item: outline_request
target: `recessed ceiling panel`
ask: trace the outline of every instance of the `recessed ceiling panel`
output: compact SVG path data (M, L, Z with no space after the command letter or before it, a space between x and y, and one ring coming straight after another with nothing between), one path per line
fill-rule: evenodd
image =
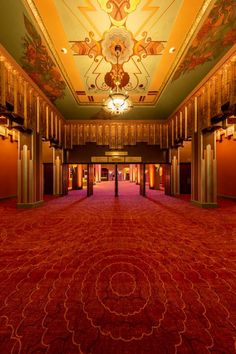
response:
M117 72L119 72L119 86L123 91L127 91L133 103L133 109L122 116L122 119L165 119L175 110L180 103L236 42L236 9L234 0L92 0L9 0L0 2L0 42L56 106L66 119L113 119L102 108L103 100L107 98L110 90L114 88ZM121 48L118 63L115 49L117 45Z
M120 74L122 78L120 86L132 95L136 95L136 101L139 102L140 97L148 94L149 88L153 79L153 75L159 63L181 5L182 0L128 1L112 0L108 1L94 0L89 1L79 0L68 1L64 0L55 0L56 7L70 47L73 53L76 66L82 81L82 86L74 87L78 93L84 91L89 95L95 96L94 100L99 101L100 97L96 95L103 95L113 89L117 68L117 60L114 47L118 44L121 48L121 54L118 61ZM152 100L155 101L155 95L152 95Z

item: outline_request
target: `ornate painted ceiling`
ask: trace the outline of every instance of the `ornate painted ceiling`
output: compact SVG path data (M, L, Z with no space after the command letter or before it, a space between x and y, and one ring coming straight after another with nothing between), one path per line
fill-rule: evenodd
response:
M114 87L117 68L120 76L120 89L127 91L135 107L123 116L123 119L166 119L219 60L236 43L236 9L234 0L83 0L1 0L0 5L0 39L2 44L45 93L67 119L113 119L102 108L103 101ZM115 50L116 44L121 47L118 65ZM174 51L170 53L172 46Z

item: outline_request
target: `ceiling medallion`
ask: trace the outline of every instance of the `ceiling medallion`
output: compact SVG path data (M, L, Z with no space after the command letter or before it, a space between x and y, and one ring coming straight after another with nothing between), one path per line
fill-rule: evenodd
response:
M114 53L116 57L116 69L114 81L115 87L115 91L111 91L109 96L104 102L103 106L105 110L106 111L111 113L112 114L118 115L122 114L126 112L131 108L132 108L132 104L130 100L127 92L123 93L122 90L121 82L122 78L120 77L119 64L119 56L120 58L122 52L122 48L120 44L116 44L114 48L109 48L112 49L110 53Z
M117 60L117 54L115 49L117 45L118 45L120 49L119 56L119 64L122 64L129 61L130 58L133 54L134 48L134 41L131 34L126 28L122 28L112 27L110 30L105 33L104 38L101 43L102 53L106 61L112 63L112 64L116 64Z

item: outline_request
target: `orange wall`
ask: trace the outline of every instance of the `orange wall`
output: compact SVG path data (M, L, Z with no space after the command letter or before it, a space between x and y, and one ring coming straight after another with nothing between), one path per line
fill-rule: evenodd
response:
M186 141L183 143L183 147L181 147L179 148L180 154L180 163L186 163L191 162L192 145L192 142L190 141Z
M217 183L218 187L217 189L218 195L222 195L236 197L236 142L232 139L223 138L222 142L217 142Z
M42 144L42 155L43 163L53 163L53 150L54 149L50 148L50 143L45 141Z
M0 198L10 197L17 194L17 142L12 143L9 139L2 139L0 136Z

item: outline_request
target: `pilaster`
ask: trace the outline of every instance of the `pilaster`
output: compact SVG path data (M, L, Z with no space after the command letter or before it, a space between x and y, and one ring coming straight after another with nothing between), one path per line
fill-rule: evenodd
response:
M36 133L29 134L21 132L19 135L18 150L18 197L17 206L21 208L29 208L37 206L43 202L43 176L42 153L42 143L40 135Z
M180 194L180 178L179 159L179 150L178 148L174 148L170 150L171 169L170 173L171 183L171 195L176 195Z
M216 132L209 132L204 134L199 131L193 134L192 143L192 179L191 183L192 187L191 194L191 199L192 203L197 205L201 207L217 207L217 184L216 161Z

